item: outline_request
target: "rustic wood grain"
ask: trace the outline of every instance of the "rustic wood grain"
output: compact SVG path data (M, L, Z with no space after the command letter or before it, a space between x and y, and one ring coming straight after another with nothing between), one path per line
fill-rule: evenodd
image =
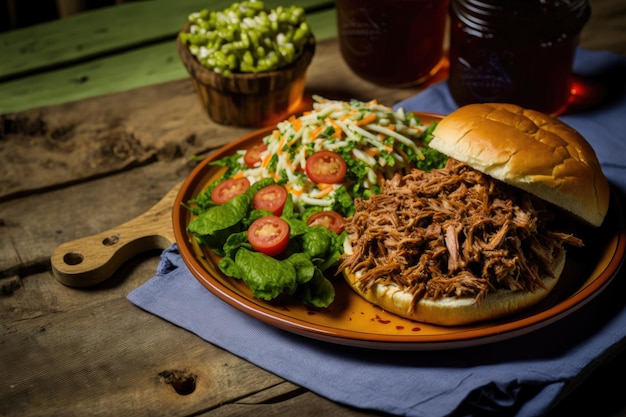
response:
M3 324L1 365L3 370L2 387L0 391L0 414L27 416L47 415L80 416L92 415L175 416L190 415L235 401L249 394L252 386L258 391L275 386L281 379L205 342L188 332L143 312L122 297L96 305L64 312L53 312L26 320Z
M201 417L248 417L252 415L256 417L271 417L293 415L300 417L340 416L345 417L384 416L388 414L360 410L334 403L307 391L303 391L292 385L293 391L287 392L277 391L275 387L260 393L268 397L266 401L259 401L260 395L255 395L230 404L226 404L216 409L200 414ZM283 388L284 383L277 387Z
M27 277L32 273L50 269L50 257L56 247L62 243L97 234L120 225L142 214L153 206L176 184L183 180L191 167L184 161L155 163L148 166L50 191L37 193L0 204L0 225L2 237L0 241L0 277L15 276ZM5 303L6 299L0 299L0 303Z
M100 283L111 277L119 267L141 253L151 250L165 250L176 242L172 222L172 209L180 188L180 183L170 189L167 193L159 202L144 213L125 223L97 234L66 242L56 247L50 258L52 270L58 281L67 286L76 287L89 287Z
M231 0L212 0L209 4L204 0L187 0L183 2L167 0L151 0L145 1L133 2L86 12L45 24L14 30L2 35L0 45L0 56L4 57L0 62L0 80L9 79L44 70L53 69L60 66L143 46L174 38L181 29L189 14L204 9L221 10L232 4ZM333 8L332 0L298 0L297 4L307 10L315 10ZM264 0L266 7L272 8L285 4L279 0Z
M159 259L159 250L146 252L121 265L108 280L89 288L71 288L58 283L51 271L50 256L60 244L114 228L150 209L195 167L194 156L203 156L251 130L222 126L209 121L172 47L169 53L165 42L94 59L38 74L0 83L0 112L18 102L22 111L0 115L0 234L0 415L39 416L129 415L146 416L311 416L326 415L353 417L382 414L348 408L307 391L206 342L196 336L132 305L125 296L154 275ZM307 97L315 93L330 98L377 99L388 106L417 93L419 89L384 89L352 77L340 56L336 39L321 40L308 73ZM549 415L555 417L566 415L626 416L626 405L620 382L626 370L626 353L617 350L613 359L600 366ZM581 36L582 46L626 54L626 12L623 2L612 0L592 0L594 15ZM111 39L101 45L87 44L89 53L103 47L115 49ZM54 57L38 55L44 66L55 66ZM332 33L332 14L325 10L324 23ZM0 65L21 65L19 60L6 63L0 44ZM40 43L52 35L48 27L40 36ZM19 39L21 49L38 46ZM181 10L194 1L168 6ZM168 1L139 2L144 7ZM173 16L168 31L178 29ZM66 62L78 59L67 51ZM157 70L147 61L160 63Z
M78 102L74 102L48 108L42 108L0 118L6 127L3 139L0 143L0 160L5 161L0 167L0 174L5 180L0 185L0 197L6 197L26 191L31 192L130 169L156 160L177 158L207 151L223 145L251 130L226 127L212 123L202 109L189 80L184 80L146 89L139 92L133 90ZM42 149L46 152L33 152L33 149ZM124 111L119 111L122 102Z
M79 33L67 39L60 40L57 49L76 51L81 52L75 60L70 58L46 67L47 60L40 55L55 58L54 53L47 50L55 49L55 45L45 44L45 54L31 55L25 64L28 68L16 69L14 74L0 77L0 113L11 113L39 107L69 102L165 82L187 78L187 74L176 52L175 40L177 32L182 28L186 17L186 13L182 19L178 16L175 28L162 23L161 30L165 28L168 32L160 35L155 39L148 39L132 48L102 50L92 56L77 42L85 42L95 47L99 45L98 40L99 32L92 33L90 27L86 26L87 33ZM331 9L324 9L327 0L311 0L302 5L310 4L315 10L307 15L307 20L318 41L335 37L337 32L335 10ZM19 65L20 56L16 64L12 56L21 53L12 39L13 33L0 36L0 56L7 57L0 60L0 65ZM72 17L65 20L44 25L42 30L66 34L72 30L81 31L81 27L66 29L66 25L73 23ZM122 13L127 5L123 5L113 16L95 16L105 24L109 19L115 19L116 13ZM156 16L162 19L172 19L171 15L166 13ZM133 31L133 37L139 31L128 25L124 30ZM137 3L148 7L154 0ZM12 45L12 50L2 53L3 45L7 48ZM126 43L123 36L118 36L122 46ZM180 4L188 10L197 10L187 6L185 2ZM47 33L37 34L33 36L47 36ZM175 4L170 0L165 0L166 3ZM322 8L317 10L316 5ZM32 65L32 70L27 69Z

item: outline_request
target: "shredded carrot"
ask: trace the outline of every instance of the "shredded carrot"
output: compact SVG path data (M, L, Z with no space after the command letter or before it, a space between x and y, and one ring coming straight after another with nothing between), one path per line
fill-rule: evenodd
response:
M294 196L299 196L303 194L303 190L299 190L293 187L290 183L286 183L285 186L285 187L289 194L296 195Z
M361 126L369 124L375 122L377 117L375 113L373 113L368 116L367 116L360 120L355 123L357 126Z
M280 154L282 153L282 150L284 146L286 138L285 139L285 135L282 135L279 140L279 143L277 149L277 153Z
M321 190L333 189L333 184L325 183L317 183L317 187Z
M376 156L380 155L381 151L379 149L375 148L368 148L364 149L364 152L371 156L376 157Z
M337 139L341 139L343 134L343 132L340 126L332 119L328 117L324 120L329 123L333 126L335 131L332 136L333 138Z
M323 184L318 184L318 188L320 188L320 193L317 194L315 198L320 198L326 196L332 192L334 188L332 185L333 184L325 184L325 187L323 188L320 186Z
M270 154L268 154L263 160L261 166L262 168L266 168L269 164L272 155Z
M312 140L316 139L325 127L324 125L320 125L312 131L311 130L310 136Z
M238 172L234 175L233 176L234 179L236 179L244 177L245 172L243 171L239 171L241 172Z
M300 130L302 127L302 122L301 118L296 118L292 115L289 119L290 122L294 128L296 132Z

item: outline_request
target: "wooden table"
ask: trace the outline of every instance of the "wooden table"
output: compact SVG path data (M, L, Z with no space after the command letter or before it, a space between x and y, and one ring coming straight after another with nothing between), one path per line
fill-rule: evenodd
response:
M0 415L38 416L43 415L179 415L229 416L233 415L362 416L373 414L331 402L259 368L191 334L132 305L125 296L153 276L161 253L158 248L134 256L101 285L80 289L60 285L51 272L50 254L62 243L104 232L145 212L188 175L194 164L192 156L202 156L251 130L214 125L204 113L174 49L174 38L188 12L200 9L206 2L157 0L129 3L18 31L0 34L0 234ZM334 98L377 99L388 106L417 93L419 89L389 89L373 86L352 76L339 55L332 1L299 1L306 6L320 45L308 74L307 93ZM616 352L613 358L599 365L557 408L552 415L624 415L626 406L621 387L626 364L626 352ZM592 0L594 15L582 34L581 46L626 54L626 11L619 0Z

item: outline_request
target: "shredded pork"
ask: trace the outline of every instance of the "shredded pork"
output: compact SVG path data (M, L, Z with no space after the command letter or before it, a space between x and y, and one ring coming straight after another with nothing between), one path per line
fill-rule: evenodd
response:
M404 176L398 175L384 184L383 192L368 199L355 201L356 214L348 219L346 226L353 252L345 257L339 270L347 268L353 273L362 272L359 283L365 290L376 283L395 283L413 294L413 308L421 298L455 297L473 297L480 302L491 290L506 289L533 291L543 286L541 277L554 276L551 268L554 259L560 255L564 243L582 247L582 241L571 234L551 230L550 226L555 218L554 208L543 201L483 174L450 158L445 168L428 172L414 170Z

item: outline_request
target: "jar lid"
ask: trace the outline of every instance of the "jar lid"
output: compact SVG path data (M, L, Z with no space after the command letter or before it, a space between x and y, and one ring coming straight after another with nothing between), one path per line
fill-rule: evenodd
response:
M478 36L508 35L518 37L520 33L548 40L571 34L578 34L589 18L590 14L590 8L588 0L451 0L451 12L458 17L468 32Z

